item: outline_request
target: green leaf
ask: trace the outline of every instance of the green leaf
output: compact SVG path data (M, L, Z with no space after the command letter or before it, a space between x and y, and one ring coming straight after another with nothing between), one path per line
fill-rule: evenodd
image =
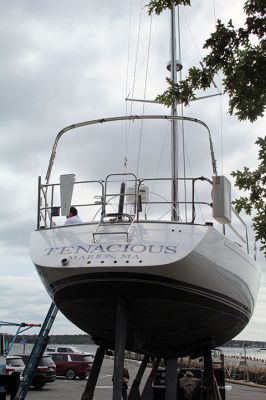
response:
M256 144L260 146L258 158L260 162L257 169L253 171L246 167L241 172L240 170L234 171L230 174L236 179L235 185L241 190L243 190L248 193L245 197L242 196L234 201L233 204L238 212L244 211L250 215L254 215L253 220L253 227L255 231L256 240L259 240L262 244L261 248L266 257L266 135L264 138L260 137L257 139Z
M266 46L265 35L266 29L265 6L265 0L250 0L245 2L244 9L247 13L247 17L244 26L236 29L231 19L226 25L218 20L215 30L206 41L203 47L209 50L209 54L203 59L202 68L193 67L189 68L187 78L174 86L170 83L168 89L161 95L157 97L162 103L169 107L174 102L183 102L186 106L192 98L196 98L194 92L200 89L205 90L212 86L213 81L217 72L221 71L223 75L223 90L229 97L229 113L237 116L239 120L248 120L253 122L258 118L264 116L266 105ZM186 0L151 0L147 6L149 14L154 12L159 15L163 10L171 8L173 4L176 5L190 5L190 1ZM253 40L257 38L257 43Z
M171 9L173 5L177 6L180 5L190 5L190 0L151 0L147 6L148 8L148 14L150 15L154 12L156 13L154 14L160 15L162 12L163 11L167 9Z

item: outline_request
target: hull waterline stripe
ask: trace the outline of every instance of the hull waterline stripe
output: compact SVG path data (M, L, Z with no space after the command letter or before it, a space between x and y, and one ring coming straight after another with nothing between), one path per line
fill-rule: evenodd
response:
M180 291L191 293L217 302L222 304L235 310L239 312L243 315L249 320L251 314L250 311L245 309L244 306L232 299L222 296L215 292L211 293L210 291L206 292L205 288L197 288L193 286L188 284L185 286L179 283L178 284L166 282L160 282L137 278L129 278L131 279L123 278L94 278L92 279L73 280L70 282L66 282L62 284L57 285L55 284L51 286L54 295L58 292L67 287L75 286L77 285L92 284L96 282L102 283L103 282L124 282L149 284L152 286L162 286L167 288L176 289Z

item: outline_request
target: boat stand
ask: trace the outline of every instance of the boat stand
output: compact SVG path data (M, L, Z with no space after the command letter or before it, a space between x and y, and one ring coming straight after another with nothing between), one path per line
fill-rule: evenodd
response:
M140 385L146 368L149 361L149 356L145 355L141 363L128 395L128 400L153 400L158 398L165 400L179 400L177 370L177 357L165 359L165 387L164 394L160 393L159 398L154 392L152 384L155 379L158 368L160 364L161 359L155 359L149 376L145 384L142 394L140 394ZM113 387L112 400L122 400L123 376L124 361L127 329L127 309L125 299L118 297L116 303L116 315L114 365L113 380ZM204 364L204 381L202 387L201 398L207 400L222 400L214 374L212 359L211 348L210 346L203 348ZM91 372L88 379L86 387L82 395L81 400L93 400L95 389L106 350L103 346L97 349Z
M118 296L116 304L116 322L115 343L114 362L113 385L113 389L112 400L122 400L123 373L127 326L127 310L125 300L119 297ZM141 363L138 372L133 382L130 392L128 396L128 400L152 400L153 396L152 383L155 377L158 367L160 363L160 359L155 359L153 367L144 387L142 395L141 396L139 388L144 373L149 360L149 356L145 355ZM80 400L93 400L95 389L106 350L104 347L99 347L96 352L92 368L84 391Z
M139 389L142 378L150 358L149 356L145 355L142 361L136 376L132 384L131 389L128 396L128 400L140 400L141 398Z
M204 398L207 400L222 400L222 398L214 375L213 364L212 360L211 347L208 347L203 350L204 360L204 378L205 394Z
M112 400L121 400L122 396L123 377L124 359L126 339L127 327L127 313L126 304L123 298L118 297L116 303L116 320L115 343L114 370L113 377L113 393ZM97 350L90 375L84 392L80 400L92 400L93 398L96 385L97 381L104 357L105 353L105 349L103 347L99 347Z
M115 344L114 367L113 380L114 384L113 385L113 395L112 400L121 400L122 396L123 379L123 375L124 361L126 340L127 326L127 310L125 300L118 296L116 307L116 323Z
M158 358L154 360L153 366L149 376L144 387L143 392L142 390L141 400L149 400L153 399L153 391L152 384L155 379L159 365L160 365L161 360L162 359Z
M165 360L166 368L166 385L165 396L165 400L170 400L177 399L177 358L170 358L172 359L167 359Z
M81 400L92 400L93 398L95 389L99 374L103 361L105 353L105 349L103 347L99 347L96 352L94 360L90 374L84 391L82 395Z

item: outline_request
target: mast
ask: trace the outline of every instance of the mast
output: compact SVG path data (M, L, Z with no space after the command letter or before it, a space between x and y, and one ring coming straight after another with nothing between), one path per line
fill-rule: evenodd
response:
M175 221L179 220L178 189L178 180L177 182L178 174L178 143L177 126L177 122L174 118L171 122L171 176L173 179L171 187L171 199L172 203L171 216L171 220ZM170 63L171 79L174 83L177 83L177 72L176 49L176 34L175 11L175 7L173 3L170 12L170 18L171 36L170 47L171 59ZM174 100L171 107L171 114L175 116L177 115L177 108L176 103Z

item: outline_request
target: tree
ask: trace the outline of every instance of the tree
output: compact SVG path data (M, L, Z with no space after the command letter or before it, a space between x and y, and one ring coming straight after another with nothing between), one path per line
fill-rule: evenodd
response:
M210 50L209 54L204 58L200 68L194 66L189 69L187 78L175 84L168 78L169 88L162 94L155 99L169 107L175 102L184 102L184 105L188 105L189 101L195 98L195 90L201 89L205 90L211 86L215 76L218 71L222 71L224 77L223 82L224 92L228 94L229 98L229 114L235 113L240 120L248 119L252 122L258 118L263 116L266 105L266 41L264 38L266 30L265 0L247 0L244 5L244 10L247 16L244 26L236 30L231 19L226 25L219 20L217 21L216 30L205 43L203 47ZM151 0L148 6L148 14L154 12L159 15L162 11L175 5L190 5L190 0Z
M254 226L256 240L260 240L262 244L261 248L266 257L266 136L263 138L259 138L256 142L260 147L258 158L260 162L257 169L250 171L249 167L244 167L243 171L232 172L231 174L236 180L236 186L240 189L249 192L247 196L241 197L233 202L234 205L237 212L244 210L250 216L253 210L254 210L256 214L253 218L253 228Z
M190 0L151 0L149 4L148 5L148 13L149 15L153 13L151 12L155 12L158 15L160 15L162 11L168 8L172 8L172 5L176 5L174 6L181 5L190 5Z
M184 105L188 105L189 101L195 98L195 90L201 89L205 90L210 87L218 70L224 74L223 83L224 91L229 97L229 114L235 113L239 120L249 119L252 123L259 117L263 116L266 105L266 41L265 37L266 27L266 13L265 0L247 0L244 4L244 11L246 15L246 20L243 27L236 30L231 19L226 25L219 20L217 21L216 30L205 43L203 47L210 50L209 54L204 58L200 68L190 67L187 78L175 84L168 78L169 88L155 99L169 107L175 102L183 102ZM254 211L253 223L256 239L261 241L262 249L266 257L266 137L257 139L256 143L260 146L258 159L260 163L257 169L252 171L246 166L243 171L232 172L232 176L236 178L236 186L240 189L248 192L247 196L241 197L233 202L237 211L243 210L250 215ZM158 15L165 9L171 9L173 5L190 5L190 0L151 0L148 5L148 14L154 12Z

